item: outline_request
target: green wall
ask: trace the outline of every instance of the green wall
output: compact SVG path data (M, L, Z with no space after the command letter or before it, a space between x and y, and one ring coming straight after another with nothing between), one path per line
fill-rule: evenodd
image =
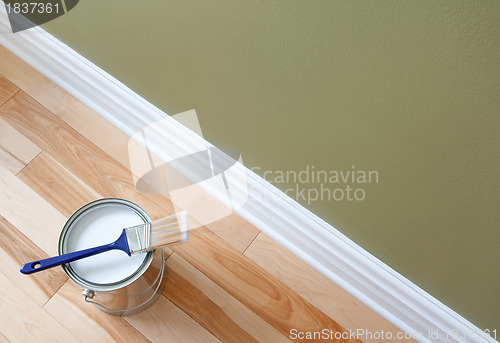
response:
M336 1L276 0L270 1L112 0L82 0L71 12L43 26L54 35L169 114L196 108L206 138L216 145L233 147L241 151L245 165L265 170L300 171L313 164L316 170L376 170L379 176L378 183L354 185L365 189L366 199L362 201L299 201L380 259L483 329L495 329L500 321L499 181L500 169L500 1ZM300 187L315 188L319 184L307 184ZM294 185L278 184L283 190Z

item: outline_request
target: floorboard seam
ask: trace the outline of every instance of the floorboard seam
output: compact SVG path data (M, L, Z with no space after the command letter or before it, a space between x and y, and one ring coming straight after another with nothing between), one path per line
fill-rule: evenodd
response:
M70 282L70 279L69 278L64 282L62 284L50 297L41 307L45 310L45 307L50 300L57 294L66 283Z
M27 163L26 164L19 172L15 174L16 178L20 173L22 173L23 170L34 160L43 153L43 150L40 151L40 152Z
M15 86L19 89L7 99L1 104L0 103L0 107L2 107L4 105L10 100L17 94L21 91L21 87L20 89L17 85ZM9 81L10 83L10 80Z
M245 253L247 250L257 238L261 233L261 232L260 230L257 234L248 245L241 253L241 254L246 256Z

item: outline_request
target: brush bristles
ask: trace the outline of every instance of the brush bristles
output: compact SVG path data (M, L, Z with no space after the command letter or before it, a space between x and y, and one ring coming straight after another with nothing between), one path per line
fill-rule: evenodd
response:
M165 246L188 241L188 219L187 212L184 211L155 221L125 229L127 237L130 253L135 254L147 252Z
M151 244L153 249L174 244L185 242L188 240L188 219L187 212L183 211L151 223Z

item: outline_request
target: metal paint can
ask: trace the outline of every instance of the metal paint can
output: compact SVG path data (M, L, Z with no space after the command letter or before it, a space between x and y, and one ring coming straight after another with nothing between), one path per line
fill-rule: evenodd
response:
M118 316L125 316L139 313L154 303L161 294L166 282L166 270L163 249L158 249L147 253L130 256L121 251L114 250L63 265L63 270L73 282L82 287L85 301L93 304L106 313ZM113 198L103 198L84 205L69 217L60 234L57 253L62 254L112 242L119 236L123 228L141 224L151 221L147 213L137 205L125 199Z

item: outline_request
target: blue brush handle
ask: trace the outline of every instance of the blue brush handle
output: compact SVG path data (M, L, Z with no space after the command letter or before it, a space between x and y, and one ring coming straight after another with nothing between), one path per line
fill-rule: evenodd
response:
M77 260L92 256L107 251L116 249L124 251L130 256L129 248L125 230L123 230L118 240L112 243L96 247L90 248L61 255L45 259L30 262L23 265L20 270L22 274L29 274L40 271L57 266Z

